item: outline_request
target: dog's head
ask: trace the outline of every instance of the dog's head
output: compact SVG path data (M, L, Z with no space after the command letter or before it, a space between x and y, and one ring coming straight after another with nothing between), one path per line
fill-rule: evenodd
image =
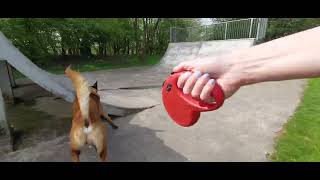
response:
M96 81L93 85L89 86L90 92L89 106L89 110L90 114L94 114L99 115L99 113L100 109L99 111L101 105L100 96L98 93L98 84ZM93 122L93 121L97 120L97 118L91 117L91 121Z
M99 97L100 97L98 93L98 82L97 81L91 86L90 87L91 94L95 95Z
M90 87L90 96L92 100L95 100L93 101L97 104L100 104L100 95L98 93L98 83L97 81L91 86Z

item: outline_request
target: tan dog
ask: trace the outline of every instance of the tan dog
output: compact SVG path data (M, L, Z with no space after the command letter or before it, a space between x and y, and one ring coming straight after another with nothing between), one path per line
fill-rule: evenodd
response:
M70 66L65 70L67 78L68 76L71 80L74 88L76 92L76 97L73 103L73 112L72 127L70 133L70 142L72 158L73 162L79 162L80 150L81 147L87 144L95 146L97 152L100 157L101 161L107 161L107 130L104 124L101 119L106 120L114 129L119 128L115 125L114 125L110 117L104 114L100 100L97 88L97 81L93 86L89 86L85 78L78 72L72 70Z

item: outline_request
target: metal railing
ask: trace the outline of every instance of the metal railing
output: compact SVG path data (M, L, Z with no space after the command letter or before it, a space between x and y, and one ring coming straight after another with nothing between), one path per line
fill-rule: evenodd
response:
M256 40L260 40L264 38L266 33L268 18L247 18L249 19L244 19L222 22L218 23L214 23L210 25L206 25L191 27L182 28L180 27L170 27L170 42L187 42L202 41L219 40L234 39L251 38L255 38Z

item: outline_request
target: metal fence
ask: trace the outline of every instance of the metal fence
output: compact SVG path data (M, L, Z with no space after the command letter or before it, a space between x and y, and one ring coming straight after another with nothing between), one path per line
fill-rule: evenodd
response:
M251 38L255 38L256 40L260 40L264 38L266 33L268 18L248 18L250 19L245 19L229 21L224 22L220 23L215 23L210 25L206 25L193 27L182 28L178 27L170 27L170 42L187 42L202 41L219 40L232 39Z

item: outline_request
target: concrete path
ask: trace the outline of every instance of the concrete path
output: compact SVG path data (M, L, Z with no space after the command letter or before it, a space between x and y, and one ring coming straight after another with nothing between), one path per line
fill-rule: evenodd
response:
M187 43L170 43L166 52L160 63L152 67L129 68L106 71L100 71L93 73L84 73L92 85L95 81L99 81L99 87L105 89L136 86L151 85L161 85L162 83L171 71L173 66L182 61L192 60L194 58L199 56L216 55L228 52L242 48L251 47L254 43L254 39L241 39L237 40L227 40ZM41 69L34 64L23 54L0 32L0 60L5 60L23 74L43 88L57 96L62 98L69 102L72 102L74 98L74 91L71 84L71 81L63 75L55 75L47 72ZM145 95L144 91L107 91L105 92L101 92L101 100L110 114L122 116L148 108L158 104L150 98L143 96Z
M258 84L241 88L231 99L227 100L222 108L213 112L203 113L198 123L189 128L184 128L176 125L167 115L162 104L135 114L119 118L114 121L121 127L117 130L109 129L109 158L111 162L136 161L145 162L164 161L168 162L185 161L267 161L266 155L273 152L273 148L274 138L285 122L291 116L298 104L304 87L305 81L301 80L291 80L293 81L271 82ZM6 156L0 158L0 161L70 161L69 145L69 141L67 136L52 141L41 143L34 147L11 153ZM81 157L81 161L98 161L97 157L93 149L86 147ZM161 102L160 89L153 89L154 92L152 96L155 101Z

